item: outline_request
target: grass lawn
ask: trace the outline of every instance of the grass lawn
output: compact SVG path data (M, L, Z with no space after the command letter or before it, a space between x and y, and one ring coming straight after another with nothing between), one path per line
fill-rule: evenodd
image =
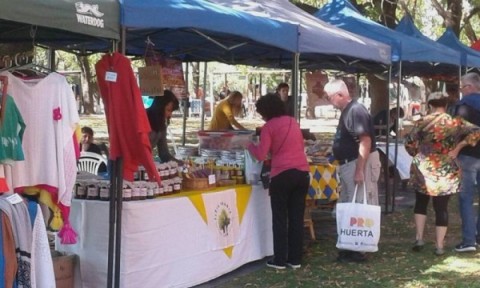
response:
M317 241L311 241L306 237L304 262L302 268L297 270L288 269L283 271L277 271L266 267L252 273L238 277L215 287L269 287L274 288L289 287L415 287L419 288L430 287L480 287L480 252L459 254L453 251L453 247L459 242L461 236L457 197L453 196L449 204L450 220L446 241L447 254L439 257L434 255L434 213L430 207L426 230L426 247L420 252L412 252L411 247L414 241L414 229L412 208L406 209L397 209L395 213L383 216L382 223L382 233L379 246L379 252L370 254L369 262L360 264L350 263L341 264L336 262L335 235L332 233L323 235ZM94 129L96 138L101 141L109 141L104 116L95 115L93 116L82 116L80 126L88 125ZM196 139L196 131L200 129L200 122L198 118L189 118L187 122L186 135L187 143L199 143ZM175 140L177 144L181 143L182 127L182 119L174 118L171 125ZM331 138L333 133L323 131L317 127L324 125L320 120L315 120L316 128L315 135L319 138ZM263 123L260 119L249 120L242 119L239 121L251 130ZM331 217L329 223L316 222L315 226L318 231L326 225L335 225Z
M407 209L397 210L394 214L383 215L382 222L381 238L378 253L371 253L368 262L360 264L354 263L336 263L335 235L326 235L319 240L313 241L307 239L305 246L304 262L301 269L295 270L289 269L282 271L276 271L266 267L248 275L239 277L217 287L332 287L422 287L480 287L480 252L458 254L452 250L461 236L457 197L453 197L449 205L450 217L449 229L446 240L447 253L442 256L434 256L434 213L430 207L426 230L426 245L422 252L412 252L411 248L414 241L413 209ZM317 222L315 226L323 224Z

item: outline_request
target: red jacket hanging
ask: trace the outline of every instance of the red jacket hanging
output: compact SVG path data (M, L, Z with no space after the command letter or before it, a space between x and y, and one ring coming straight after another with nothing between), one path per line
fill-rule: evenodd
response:
M153 161L152 150L148 136L151 129L148 120L141 96L141 93L132 69L130 60L124 56L118 53L104 55L100 61L96 63L96 73L101 95L104 103L109 135L110 147L109 157L113 160L119 157L123 158L124 177L126 180L133 181L133 173L138 170L138 165L141 164L145 167L150 179L156 179L160 184L160 177L158 174Z

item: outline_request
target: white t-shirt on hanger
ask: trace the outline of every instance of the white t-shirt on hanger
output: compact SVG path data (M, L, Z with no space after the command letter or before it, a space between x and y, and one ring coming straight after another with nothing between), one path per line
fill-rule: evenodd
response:
M65 77L57 73L52 73L42 79L26 80L19 79L9 72L2 72L0 75L5 75L9 77L8 94L13 97L24 120L26 127L23 142L25 161L19 161L12 169L12 181L13 188L42 185L58 188L59 201L66 206L70 206L72 192L76 176L76 162L73 141L73 135L76 124L80 121L73 92Z

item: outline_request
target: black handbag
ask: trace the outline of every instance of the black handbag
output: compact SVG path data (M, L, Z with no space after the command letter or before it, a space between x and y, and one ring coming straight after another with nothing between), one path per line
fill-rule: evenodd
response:
M261 181L264 189L269 189L270 181L271 161L272 160L264 160L263 163L260 176ZM282 143L278 149L278 152L283 146L283 145L289 134L292 123L292 120L290 120L289 127L286 135Z
M270 180L271 162L270 160L265 160L263 163L260 176L261 181L264 189L268 189L269 188Z

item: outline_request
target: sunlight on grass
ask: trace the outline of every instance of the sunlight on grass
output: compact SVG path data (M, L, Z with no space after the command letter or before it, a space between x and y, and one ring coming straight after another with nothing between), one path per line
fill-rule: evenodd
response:
M477 273L480 269L480 259L471 257L467 258L458 256L451 256L447 258L443 262L432 266L428 269L424 271L424 274L435 273L447 273L451 272L469 275L473 273ZM474 256L476 254L471 254Z

